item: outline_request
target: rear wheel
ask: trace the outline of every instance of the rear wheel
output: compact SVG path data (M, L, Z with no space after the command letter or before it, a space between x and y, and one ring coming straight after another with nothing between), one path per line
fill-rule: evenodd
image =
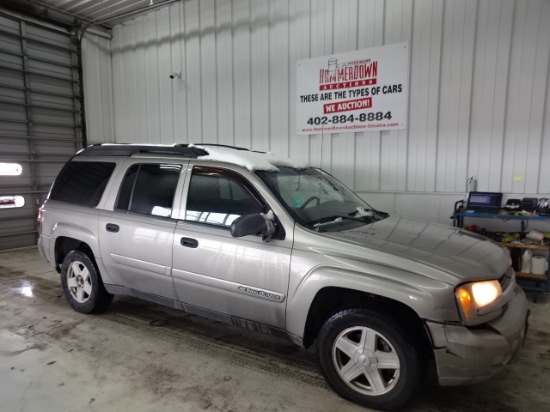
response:
M369 407L388 410L402 407L412 395L422 376L422 360L415 340L398 324L390 318L371 310L354 308L341 311L329 318L321 330L319 338L319 354L322 371L328 383L340 396L351 401Z
M74 250L67 254L63 262L61 270L61 280L65 296L70 305L77 311L83 313L89 313L98 312L106 309L114 297L106 291L101 279L99 272L95 264L85 252Z

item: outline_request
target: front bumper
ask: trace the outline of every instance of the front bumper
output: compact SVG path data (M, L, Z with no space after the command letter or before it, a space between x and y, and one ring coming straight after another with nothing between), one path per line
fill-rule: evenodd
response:
M439 383L443 386L452 386L483 381L498 372L513 360L522 345L527 329L529 312L524 292L519 286L515 285L512 297L508 303L504 313L499 318L487 323L481 328L468 328L460 325L439 323L427 321L426 323L432 339Z

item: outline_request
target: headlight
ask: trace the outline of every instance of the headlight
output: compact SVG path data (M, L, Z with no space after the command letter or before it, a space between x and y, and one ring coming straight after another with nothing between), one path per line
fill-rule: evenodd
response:
M462 313L466 321L471 319L476 316L478 310L489 305L497 300L502 294L502 290L500 284L497 280L493 280L489 281L485 281L475 282L463 285L457 288L456 293L457 300Z

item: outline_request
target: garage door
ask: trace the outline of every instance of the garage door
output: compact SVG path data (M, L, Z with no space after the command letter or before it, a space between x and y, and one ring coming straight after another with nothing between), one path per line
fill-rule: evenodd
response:
M70 34L46 28L0 13L0 250L36 245L37 234L35 221L38 207L43 201L55 177L63 165L82 145L78 77L78 60L73 38Z

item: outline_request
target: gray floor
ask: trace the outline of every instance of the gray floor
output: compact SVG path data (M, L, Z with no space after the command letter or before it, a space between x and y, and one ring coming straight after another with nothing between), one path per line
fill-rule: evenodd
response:
M101 315L87 316L74 312L64 300L57 273L44 263L34 248L10 253L0 253L0 411L203 411L355 411L366 410L341 399L328 388L320 374L314 355L287 342L132 299L116 298L109 310ZM518 361L488 382L469 387L447 388L427 385L405 410L412 411L550 411L550 296L541 296L537 304L530 301L532 311L530 331Z

